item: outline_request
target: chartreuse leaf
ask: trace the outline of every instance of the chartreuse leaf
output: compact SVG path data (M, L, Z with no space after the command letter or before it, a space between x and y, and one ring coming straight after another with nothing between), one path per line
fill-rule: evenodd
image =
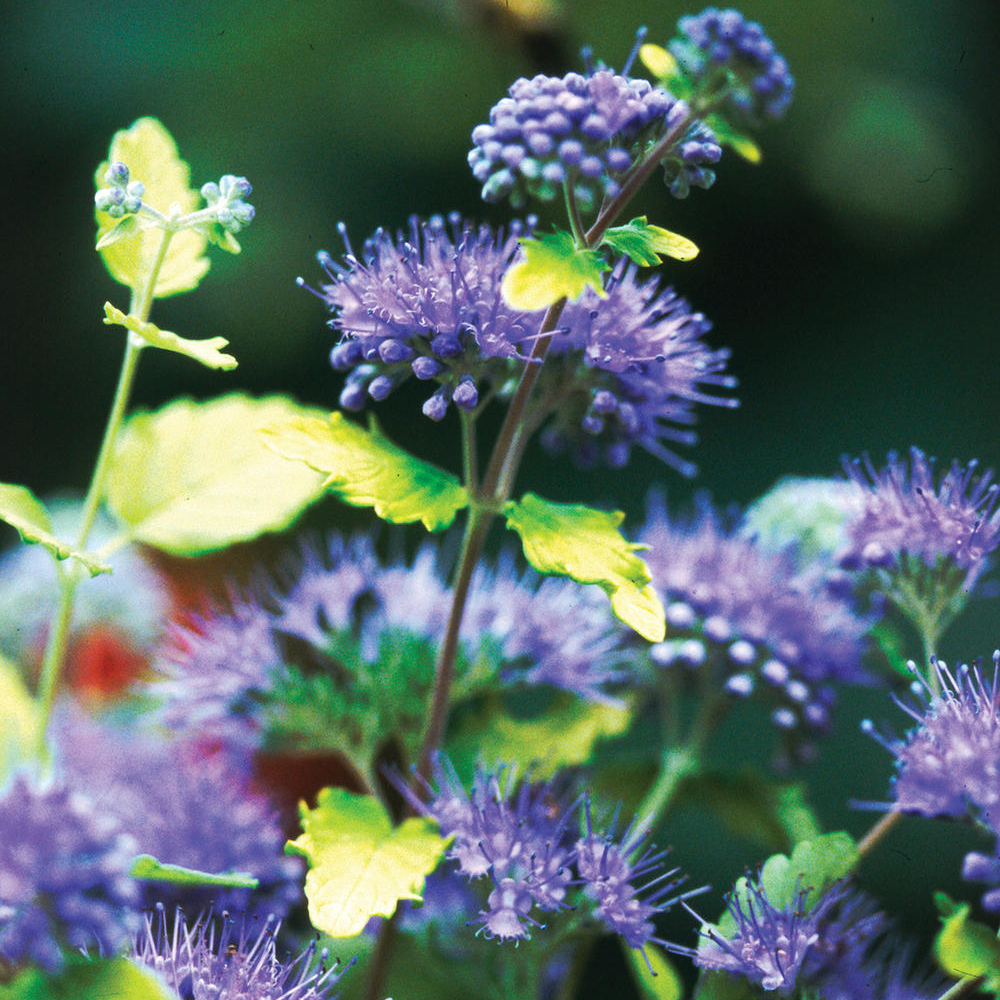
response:
M643 949L634 949L627 946L622 938L619 938L638 990L643 1000L680 1000L684 992L683 983L664 953L661 949L651 944L646 944Z
M359 795L340 788L326 788L320 792L315 810L300 804L303 834L286 844L286 853L302 855L310 865L304 882L310 918L316 929L337 939L358 934L373 916L391 917L400 899L420 902L426 876L437 866L449 841L438 834L436 823L425 817L410 817L395 828L381 803L372 796Z
M80 562L88 571L92 577L102 573L111 573L111 567L103 562L94 554L77 549L59 539L51 533L51 523L48 511L42 502L38 500L28 488L20 485L0 483L0 518L16 529L24 542L30 544L38 543L51 552L54 557L60 560L72 558Z
M107 160L96 169L95 182L97 189L106 187L104 176L111 162L120 161L128 166L131 178L146 185L143 201L167 216L175 204L182 214L188 214L197 208L201 199L200 193L190 187L190 167L179 156L175 142L163 125L155 118L145 117L137 120L130 128L117 132L112 139ZM95 209L99 250L106 266L114 279L136 291L150 274L164 236L160 229L148 227L137 219L135 227L122 238L117 228L121 223L104 212ZM204 254L207 246L207 236L192 229L183 229L172 236L155 285L154 296L159 298L194 289L209 268L210 262ZM113 230L117 230L111 242L101 240Z
M498 698L489 699L480 707L462 715L455 731L448 741L448 755L459 774L470 776L478 762L488 765L503 762L520 765L539 780L547 780L563 768L582 764L589 761L598 742L622 734L632 722L633 707L631 703L621 706L588 702L574 696L555 701L546 712L536 718L522 719L509 715Z
M658 226L649 224L645 216L632 219L627 225L610 228L602 240L602 245L607 245L627 256L639 266L650 267L662 263L661 253L682 261L692 260L699 253L698 247L691 241L680 235Z
M0 1000L177 1000L175 992L162 983L153 972L122 957L85 960L78 958L69 964L59 973L46 973L36 969L25 970L7 985L0 984Z
M468 505L469 495L458 479L449 473L414 457L388 440L372 420L368 431L348 420L338 411L328 417L296 416L287 420L275 421L263 429L264 439L272 450L288 459L296 459L328 476L323 486L333 489L345 503L357 506L372 506L379 517L393 523L422 522L429 531L442 530L451 524L459 510Z
M639 58L649 71L660 80L664 80L678 73L680 69L675 58L666 48L650 43L644 43L639 50Z
M725 118L717 114L706 115L705 123L710 127L719 143L730 148L749 163L756 165L760 163L762 158L762 152L758 144L750 137L734 129Z
M801 893L803 908L808 911L817 904L834 883L848 875L857 864L858 856L856 844L847 832L834 832L800 842L794 848L790 857L784 854L774 854L764 862L759 875L759 883L771 904L780 909L790 910L797 905ZM746 912L748 895L746 878L741 878L736 884L733 895L742 901Z
M662 604L649 583L650 575L645 563L633 553L645 547L627 541L618 529L624 518L623 511L606 512L576 504L557 504L528 493L519 501L509 501L504 508L508 526L520 535L527 561L540 573L567 576L581 583L599 585L610 597L613 610L617 617L651 642L661 642L665 634L665 619Z
M761 993L753 987L747 978L733 975L725 971L702 971L697 980L693 1000L760 1000Z
M117 442L112 459L106 498L109 508L134 539L175 555L191 556L217 550L288 526L303 510L323 494L322 477L304 465L286 461L264 446L259 427L319 413L278 395L256 399L237 393L201 403L184 399L175 401L155 412L140 412L128 420Z
M957 904L944 893L935 893L935 902L942 920L942 925L934 944L935 954L942 969L948 974L962 979L983 977L984 981L979 988L995 995L1000 995L1000 943L995 932L989 926L968 919L971 906L967 904Z
M135 858L129 875L139 880L164 882L181 885L206 885L233 888L256 888L260 882L251 875L235 872L214 874L158 861L154 856L143 854Z
M0 788L4 787L8 776L20 765L29 762L31 753L38 747L39 725L38 703L32 697L25 685L22 674L17 665L0 655Z
M216 369L231 370L237 367L238 363L235 357L220 352L229 342L223 337L195 340L184 338L172 332L159 329L155 324L143 321L131 314L127 314L113 306L110 302L106 302L104 308L106 317L104 321L106 325L121 325L139 337L147 345L182 354L193 359L210 368Z
M516 309L531 311L546 308L564 297L575 301L590 286L599 297L605 297L602 276L610 267L595 250L577 248L570 232L558 231L554 233L520 240L523 257L508 269L501 282L501 293L506 303Z

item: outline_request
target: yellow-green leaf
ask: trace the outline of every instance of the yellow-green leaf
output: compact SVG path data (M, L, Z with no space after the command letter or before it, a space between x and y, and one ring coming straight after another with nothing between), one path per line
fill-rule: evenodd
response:
M628 542L618 529L625 516L621 511L607 512L576 504L556 504L529 493L519 501L510 501L505 507L508 526L520 535L527 560L540 573L568 576L580 583L597 584L610 596L614 614L650 641L661 642L665 634L665 619L661 601L649 585L650 575L646 564L634 553L647 547Z
M436 823L426 817L410 817L394 828L383 806L372 796L358 795L341 788L327 788L319 793L316 809L300 805L303 834L286 844L286 853L303 855L310 866L304 882L310 918L316 929L337 939L358 934L373 916L391 916L400 900L421 901L425 878L437 866L449 841L438 834Z
M38 744L40 720L36 701L32 697L24 683L23 676L16 664L0 655L0 788L4 787L9 776L17 767L32 760Z
M274 396L255 399L242 394L230 394L203 403L181 398L154 412L141 412L128 419L113 453L106 498L111 511L136 540L174 554L189 556L209 552L287 527L307 507L324 493L322 476L302 464L287 461L265 446L259 430L262 426L316 415L322 411L302 407L285 397Z
M935 954L941 967L947 974L961 978L984 978L982 989L1000 995L1000 943L995 932L986 925L969 919L970 909L969 904L957 904L944 893L935 893L935 901L942 920L942 927L934 943Z
M80 562L92 576L112 572L111 567L94 554L77 549L51 534L51 522L45 506L24 486L0 483L0 519L16 529L24 542L30 544L39 543L61 561L71 557Z
M670 52L661 46L645 42L639 49L639 58L653 76L661 80L674 76L680 71L676 60Z
M300 417L274 423L264 428L263 433L268 446L287 459L295 459L327 475L325 486L334 490L344 502L357 506L372 506L378 516L393 523L422 522L429 531L442 530L452 523L458 511L469 504L469 495L457 478L449 473L410 455L387 439L372 420L368 431L335 411L328 418Z
M50 973L30 968L23 971L7 985L0 984L0 1000L177 1000L177 994L171 989L151 970L122 957L84 959L78 956L59 973Z
M684 993L683 983L663 951L655 945L646 944L642 950L630 948L623 941L622 946L634 980L643 1000L680 1000Z
M236 369L238 362L233 356L221 353L221 348L228 346L228 341L222 337L195 340L184 338L172 332L159 329L155 324L143 321L131 314L127 314L113 306L110 302L106 302L104 308L106 316L104 322L109 325L121 325L139 337L145 344L184 355L193 359L210 368L228 370Z
M699 253L698 247L691 241L662 227L649 224L645 216L632 219L628 224L609 229L602 242L624 254L640 266L649 267L659 265L662 261L660 253L682 261L692 260Z
M259 880L250 875L238 872L210 873L173 864L161 862L151 855L143 854L135 858L129 873L133 878L146 881L156 881L182 885L207 885L234 888L256 888L259 884Z
M545 780L563 768L588 762L598 741L623 734L632 722L632 703L617 705L588 702L576 697L567 697L537 718L521 719L507 713L497 699L488 700L481 708L463 714L457 729L446 745L449 757L459 773L471 775L477 761L487 765L506 762L528 768L537 780Z
M200 193L190 187L190 167L179 156L175 142L163 125L154 117L139 118L130 128L116 133L110 145L108 159L97 168L94 181L98 189L105 187L104 176L111 162L120 161L128 166L131 179L140 181L146 186L143 201L166 215L176 203L182 214L188 214L197 208L201 199ZM211 265L205 254L208 238L202 233L186 229L173 234L157 280L153 295L158 298L194 289ZM164 235L160 229L138 226L132 234L102 246L100 252L106 266L114 279L136 291L150 273ZM98 243L118 225L118 220L96 209Z
M508 268L501 282L501 293L507 304L514 308L529 311L546 308L564 297L575 301L589 286L599 297L606 297L601 275L611 268L596 251L577 248L570 233L558 231L541 237L520 239L522 258Z
M712 130L720 144L727 146L748 162L755 165L760 164L762 157L762 152L758 144L750 137L734 129L724 117L716 114L707 116L706 123Z

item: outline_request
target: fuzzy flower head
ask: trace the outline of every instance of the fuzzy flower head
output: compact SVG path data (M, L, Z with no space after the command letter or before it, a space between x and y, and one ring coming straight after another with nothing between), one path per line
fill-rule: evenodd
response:
M164 906L159 903L153 913L146 916L145 927L136 940L131 960L157 972L174 991L190 1000L332 1000L332 990L342 974L325 949L317 955L315 942L290 961L279 960L275 939L281 924L272 916L255 926L254 921L245 917L238 923L225 911L220 922L213 919L211 913L201 915L190 926L180 909L175 913L171 928Z
M772 902L760 881L746 876L739 880L726 900L727 910L718 927L702 922L701 939L694 961L702 969L727 971L744 977L768 991L779 990L783 996L793 992L810 949L820 941L822 920L842 895L837 889L830 892L811 908L806 907L807 888L800 889L788 905L779 906Z
M930 816L966 816L970 810L995 830L1000 830L1000 688L1000 651L994 652L992 680L985 680L978 665L961 665L953 672L943 661L931 659L932 679L927 681L912 662L914 704L896 702L917 724L903 739L879 735L870 721L863 723L864 730L874 736L896 759L897 772L892 784L895 809Z
M735 407L738 401L719 394L736 386L736 379L725 371L730 351L709 348L703 339L712 326L703 314L694 311L670 288L661 289L657 277L641 281L636 266L623 261L613 271L606 285L607 298L598 299L592 289L566 306L541 377L542 389L556 401L555 414L542 434L542 441L553 452L568 449L583 466L601 460L614 468L626 465L633 446L637 444L689 477L696 468L676 455L668 445L694 443L697 437L689 428L694 421L695 403Z
M165 861L206 872L244 872L259 880L256 890L177 885L153 881L142 883L141 898L144 906L160 901L194 910L207 906L247 908L251 903L282 916L301 900L302 860L284 855L285 836L275 809L262 793L253 787L246 765L229 753L207 753L192 741L167 741L158 734L125 732L62 705L54 730L58 767L68 783L99 800L104 814L115 819L134 841L137 853L146 853Z
M363 246L360 257L355 254L342 224L339 228L348 252L341 264L325 251L317 256L331 282L315 292L334 312L329 324L342 338L330 354L333 368L348 375L339 403L347 410L360 410L369 399L380 401L411 376L435 386L425 403L422 412L435 421L443 418L450 404L472 411L489 389L495 390L508 376L506 361L521 354L520 344L537 333L538 320L505 304L500 294L501 278L517 248L517 239L531 232L532 224L512 223L507 234L472 224L453 213L447 221L437 215L426 221L411 218L408 232L391 235L380 228Z
M709 7L697 15L682 17L678 23L678 36L668 45L699 99L714 105L737 121L757 124L782 117L793 97L794 81L787 64L758 23L747 20L738 10Z
M0 959L13 963L32 962L50 971L62 968L68 949L114 953L137 925L139 899L135 882L128 875L136 853L136 843L112 817L90 797L57 785L44 789L19 776L0 797Z
M500 942L530 937L530 926L544 927L533 915L535 910L552 913L586 904L595 918L637 950L650 942L665 944L656 937L652 917L701 889L678 896L670 895L682 881L675 870L664 871L665 852L643 849L642 836L630 829L620 841L592 829L589 802L586 806L586 835L574 838L571 823L581 800L568 801L551 783L535 784L517 776L512 767L477 768L468 792L446 758L439 756L433 763L433 783L423 783L422 796L398 780L396 785L416 810L435 819L445 836L454 836L448 856L470 881L483 879L493 886L480 913L481 933Z
M956 461L936 483L934 460L915 447L911 448L909 465L895 453L890 453L886 467L877 470L867 457L844 461L845 474L863 490L864 512L849 525L850 545L840 561L847 567L870 566L893 568L905 554L919 559L932 568L943 559L967 571L977 572L985 558L1000 545L1000 485L994 482L991 469L981 474L975 461L963 466Z
M710 670L728 694L741 699L752 695L770 705L773 724L787 737L788 749L798 755L809 749L800 739L826 731L833 695L830 682L865 683L868 679L861 666L866 625L845 602L827 592L818 578L800 571L793 554L765 549L753 538L725 526L708 504L693 522L671 522L663 509L653 508L640 540L651 547L644 557L666 609L667 639L650 650L653 662L660 667L702 673Z
M710 187L715 175L707 166L718 161L722 150L706 126L693 122L688 105L646 81L601 68L586 75L570 73L561 78L541 75L516 80L509 92L490 112L489 123L477 126L472 133L473 147L468 158L474 177L483 185L482 196L489 203L509 198L514 207L522 207L530 197L549 202L568 189L582 211L589 211L619 192L623 178L659 140L675 130L676 140L662 157L667 181L674 196L684 197L692 186Z

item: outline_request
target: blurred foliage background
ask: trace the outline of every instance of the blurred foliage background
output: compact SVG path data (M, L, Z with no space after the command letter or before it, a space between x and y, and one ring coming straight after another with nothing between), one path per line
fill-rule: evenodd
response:
M39 495L86 486L121 356L120 336L101 323L104 299L126 305L93 249L93 174L114 132L144 114L160 117L192 166L195 187L228 171L250 177L257 214L238 259L215 253L212 271L197 292L158 302L152 320L187 337L225 335L241 366L231 374L211 373L173 355L150 352L140 371L136 403L153 407L181 393L202 397L237 389L290 392L305 402L334 407L340 384L326 362L332 340L322 304L294 284L297 274L319 284L316 250L342 251L335 225L342 219L357 244L377 226L400 227L411 213L462 213L503 223L505 209L483 205L465 162L470 133L517 76L580 68L580 46L620 68L639 24L650 26L650 41L665 43L678 16L699 9L673 0L545 0L343 0L235 5L202 0L121 4L13 0L5 13L0 80L6 189L3 338L0 348L0 480L29 484ZM722 503L751 501L783 474L835 474L841 455L920 446L944 463L956 458L1000 466L998 415L1000 243L998 239L996 66L1000 47L1000 9L994 0L809 0L746 0L740 9L763 24L798 78L798 93L786 121L761 133L765 162L755 168L726 153L715 188L678 203L651 181L635 211L696 241L702 252L692 264L665 263L664 276L715 323L712 344L732 347L742 409L700 412L699 479L690 484L641 454L623 472L575 471L537 451L530 453L521 484L552 498L611 503L639 519L650 484L665 486L672 504L706 488ZM861 832L873 817L846 809L849 800L886 798L889 756L857 733L858 716L895 717L883 694L864 693L848 703L845 721L804 777L823 786L823 822ZM890 905L928 916L934 872L920 874L956 831L924 824L915 843L908 824L873 878ZM424 456L455 466L457 429L433 425L418 414L420 393L402 390L376 409L388 432ZM999 641L994 598L979 602L944 643L950 658L987 654ZM753 857L719 831L697 835L706 857L677 859L720 890L718 850L733 875ZM691 817L680 816L675 839L691 843ZM734 747L755 740L753 728L733 734ZM961 848L950 846L948 872L955 876Z

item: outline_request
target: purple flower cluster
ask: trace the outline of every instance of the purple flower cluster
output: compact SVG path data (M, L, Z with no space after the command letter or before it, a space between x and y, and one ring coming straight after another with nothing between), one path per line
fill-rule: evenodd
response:
M163 904L158 904L154 912L146 916L144 929L135 942L132 961L156 971L171 989L190 1000L222 1000L230 997L242 1000L332 1000L332 990L343 972L335 963L328 965L329 955L325 949L316 956L316 943L312 943L295 958L284 962L277 957L275 938L280 925L273 915L256 927L245 916L239 924L227 913L223 913L220 928L210 913L200 915L191 926L178 908L171 928Z
M541 75L516 80L506 97L491 109L489 123L478 126L472 133L473 147L468 158L475 178L483 184L482 197L490 203L509 197L513 206L522 207L530 196L547 201L569 189L584 212L618 193L622 178L660 138L677 129L677 138L665 155L664 164L671 190L678 197L686 196L691 186L710 187L715 174L704 166L718 161L722 150L706 126L692 123L689 107L665 90L602 68L587 76L572 72L561 78Z
M709 7L697 15L682 17L678 23L679 36L669 43L670 50L692 83L698 97L714 105L722 98L719 108L753 124L764 120L781 118L792 99L794 83L787 64L758 23L747 20L738 10Z
M771 552L735 527L729 531L708 505L693 522L671 522L662 508L654 508L639 539L651 547L644 557L666 609L668 638L650 651L654 662L664 667L677 665L692 671L713 671L728 693L739 698L755 695L773 706L771 721L789 736L825 731L833 695L828 683L866 683L869 679L861 667L867 623L855 615L849 605L823 588L820 581L800 570L791 551Z
M983 559L1000 546L1000 485L994 482L992 470L980 473L975 460L963 467L956 461L935 485L934 462L916 447L910 449L910 464L891 452L886 467L877 471L868 457L843 462L847 477L863 489L864 512L849 524L850 546L840 560L847 567L872 566L893 567L904 553L919 558L932 569L942 558L974 573L981 567Z
M387 637L407 635L426 640L427 662L407 664L415 681L432 677L432 654L444 634L448 612L447 587L437 567L437 549L426 545L409 564L381 566L369 539L347 541L333 535L324 550L310 543L284 570L289 583L282 594L277 586L254 602L233 598L231 611L221 610L186 627L176 628L155 664L164 678L147 685L149 693L161 701L160 718L172 728L181 732L194 730L231 748L252 751L266 738L266 707L281 700L283 685L297 654L286 640L290 636L312 648L317 663L336 653L338 643L346 639L356 644L358 661L338 669L355 669L347 696L362 698L369 673L373 696L384 690L380 660ZM550 685L596 701L614 701L605 688L621 677L626 641L603 600L567 580L538 582L533 574L517 577L511 561L502 561L493 571L482 570L473 580L461 631L457 682L461 689L465 668L476 662L483 677L500 672L509 684Z
M632 446L638 444L685 475L693 475L696 467L675 455L662 441L693 444L697 438L688 428L694 421L693 406L699 403L735 408L737 401L717 394L735 387L737 379L725 373L730 351L710 349L703 341L712 324L670 288L661 288L657 277L641 280L636 266L623 261L616 266L606 285L607 298L600 299L590 290L566 306L543 373L542 384L558 401L554 418L543 434L543 442L553 452L570 448L579 463L586 465L601 459L614 468L626 465Z
M317 256L331 281L315 292L335 313L329 325L343 337L331 353L331 365L348 375L339 403L347 410L360 410L369 398L379 402L410 377L437 385L422 407L426 417L442 420L451 402L465 411L475 409L486 389L507 378L505 360L519 355L519 345L537 333L537 320L506 305L500 294L500 281L517 248L517 238L529 234L533 224L512 223L507 234L474 224L453 213L446 222L438 215L425 222L411 217L408 233L398 232L395 238L380 228L364 245L359 259L340 225L347 252L343 265L324 252Z
M895 756L897 771L893 781L893 805L896 810L930 816L964 817L971 813L1000 839L1000 649L993 654L993 677L986 682L978 665L962 664L952 672L943 661L932 659L933 684L923 677L914 663L909 664L916 679L910 687L918 699L916 705L896 702L918 724L903 738L888 738L878 733L868 719L862 727ZM963 873L967 879L992 886L984 897L984 907L1000 912L1000 867L998 846L991 856L972 851L966 858Z
M574 837L570 823L581 800L567 804L551 783L536 785L518 778L513 768L502 765L490 771L477 769L469 793L446 759L439 756L433 763L435 786L425 783L426 802L399 780L397 786L414 808L438 822L443 835L453 837L448 856L469 879L489 878L494 886L480 915L482 933L501 942L531 937L528 925L543 926L532 915L534 908L547 913L569 908L569 891L580 887L593 906L592 915L635 949L656 940L652 916L700 890L669 899L665 898L681 883L676 870L663 871L664 852L642 851L642 837L627 833L621 842L593 832L588 804L586 836ZM639 894L656 883L658 888L641 900Z
M116 951L138 924L138 891L128 873L137 851L135 841L94 799L59 784L43 788L22 777L17 777L0 798L0 959L13 963L33 962L48 970L60 970L66 958L66 949Z
M137 853L149 853L161 861L212 873L239 872L251 875L260 882L256 890L173 885L154 881L143 883L142 904L177 903L192 911L207 905L244 909L252 903L282 916L301 900L302 860L283 854L285 837L276 812L266 797L253 789L246 768L230 754L206 751L191 742L168 742L150 733L126 733L64 707L55 730L61 772L68 784L99 798L102 810L133 838Z

